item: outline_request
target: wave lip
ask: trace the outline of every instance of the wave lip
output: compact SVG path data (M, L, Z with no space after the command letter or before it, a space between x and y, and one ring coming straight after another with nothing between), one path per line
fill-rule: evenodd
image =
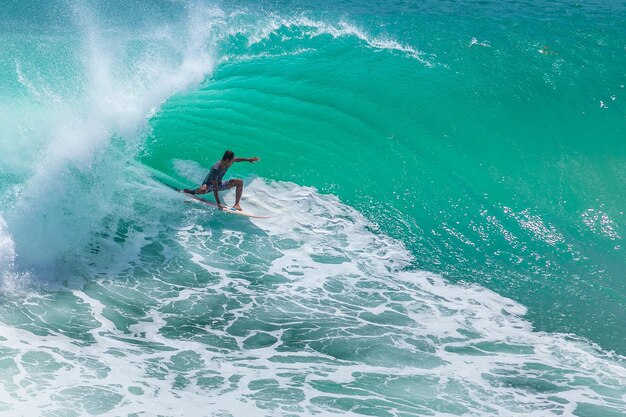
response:
M374 49L402 53L411 58L415 59L426 66L430 67L435 66L433 62L426 58L426 54L411 46L387 37L380 37L372 36L365 31L354 24L341 20L336 24L331 24L303 16L292 19L284 19L278 18L274 20L256 35L251 37L248 41L248 46L252 46L268 39L270 35L278 32L280 28L295 28L303 31L305 35L313 38L325 35L329 35L334 38L347 37L355 37Z

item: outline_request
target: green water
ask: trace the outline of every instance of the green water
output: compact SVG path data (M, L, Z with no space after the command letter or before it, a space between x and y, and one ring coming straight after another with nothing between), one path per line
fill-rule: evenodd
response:
M415 267L444 273L449 279L481 283L529 307L529 316L538 329L577 333L623 353L625 291L623 235L626 152L623 103L613 96L622 96L626 60L617 22L591 20L582 9L561 23L555 16L537 22L536 16L496 19L440 15L426 22L423 15L388 18L371 24L405 36L407 41L425 51L418 61L401 51L381 52L353 36L334 38L329 35L300 39L302 28L283 27L260 43L246 49L246 39L233 39L223 54L262 55L254 59L221 64L199 90L171 98L151 123L152 130L141 161L170 174L172 158L196 160L207 168L227 147L242 155L261 155L264 162L253 167L256 176L311 185L337 196L364 213L386 233L403 241L415 255ZM296 51L296 56L261 56ZM253 172L245 167L239 173Z
M294 1L226 4L203 1L52 1L36 5L9 0L0 11L0 374L0 413L15 416L152 415L175 416L311 415L442 416L616 416L625 414L626 251L624 247L626 190L626 3L617 1L441 1L377 3L359 1L304 4ZM243 208L269 219L244 219L195 204L158 181L196 187L226 148L261 162L235 164L226 176L245 178ZM234 203L232 191L221 196Z

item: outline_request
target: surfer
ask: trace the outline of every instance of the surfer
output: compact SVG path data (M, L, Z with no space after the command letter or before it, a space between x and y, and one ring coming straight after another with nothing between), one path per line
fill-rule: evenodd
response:
M231 179L225 182L222 182L223 177L227 170L236 162L248 162L253 163L261 159L259 157L245 158L236 158L234 152L227 150L224 154L221 160L217 161L211 168L205 179L200 187L194 190L184 189L183 192L194 195L199 194L204 194L213 191L216 202L220 210L223 209L219 196L219 192L231 188L236 187L236 200L233 206L234 209L241 211L242 209L239 203L243 190L243 180L239 179Z

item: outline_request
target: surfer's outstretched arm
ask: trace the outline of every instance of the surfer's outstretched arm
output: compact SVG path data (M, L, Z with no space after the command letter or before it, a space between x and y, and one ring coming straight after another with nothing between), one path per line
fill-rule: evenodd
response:
M234 158L234 162L248 162L253 163L259 160L260 160L260 158L255 156L256 157L248 158Z

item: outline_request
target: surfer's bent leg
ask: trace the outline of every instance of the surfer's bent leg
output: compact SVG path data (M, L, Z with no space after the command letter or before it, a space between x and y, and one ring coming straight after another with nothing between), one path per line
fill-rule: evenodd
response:
M233 207L237 209L238 210L242 210L239 204L242 195L243 189L243 180L239 179L232 179L227 182L227 187L230 188L236 187L236 199L235 203Z
M193 190L186 189L182 190L186 193L194 195L197 194L206 194L208 191L208 185L206 184L202 184L202 186L198 188Z

